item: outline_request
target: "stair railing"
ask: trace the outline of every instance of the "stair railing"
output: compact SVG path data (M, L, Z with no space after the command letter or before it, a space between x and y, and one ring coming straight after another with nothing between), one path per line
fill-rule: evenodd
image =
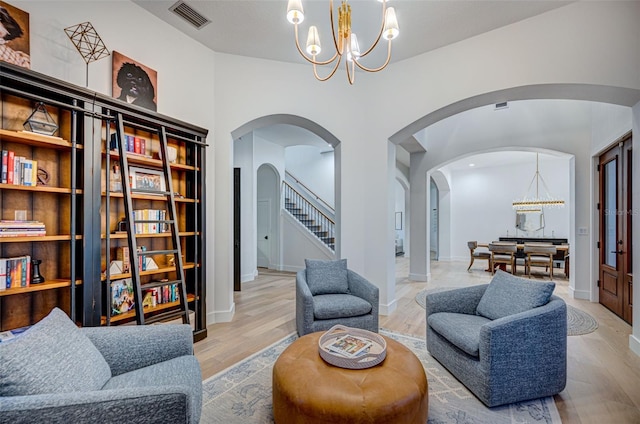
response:
M332 250L334 250L335 238L335 222L310 202L307 198L285 181L283 181L283 196L285 209L320 240Z
M307 186L295 176L288 171L285 171L286 181L293 187L297 188L298 192L302 194L310 203L314 205L321 211L331 218L335 217L335 208L326 201Z

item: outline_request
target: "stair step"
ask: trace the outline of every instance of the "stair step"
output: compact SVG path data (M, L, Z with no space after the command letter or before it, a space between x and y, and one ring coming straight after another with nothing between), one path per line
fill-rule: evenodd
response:
M310 231L314 232L319 231L323 228L322 227L321 225L307 225L307 227Z
M315 235L319 237L320 238L327 237L328 235L328 231L314 231Z
M302 223L305 224L307 223L312 224L316 221L312 219L303 219L299 218L298 220Z
M321 237L321 240L326 243L328 244L331 243L335 243L335 238L333 237Z

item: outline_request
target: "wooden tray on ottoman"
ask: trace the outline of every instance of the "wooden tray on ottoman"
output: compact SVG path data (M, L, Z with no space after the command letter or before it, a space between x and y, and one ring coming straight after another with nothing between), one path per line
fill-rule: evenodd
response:
M321 358L328 363L338 367L350 369L363 369L372 367L381 363L386 357L387 344L384 338L378 334L373 332L361 329L348 327L340 325L336 325L321 336L318 342L318 348Z

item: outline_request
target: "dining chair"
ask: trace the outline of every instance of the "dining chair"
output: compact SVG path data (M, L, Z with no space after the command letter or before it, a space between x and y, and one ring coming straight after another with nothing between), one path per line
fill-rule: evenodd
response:
M492 274L494 274L496 265L503 264L509 265L511 269L511 274L515 274L516 268L515 259L516 261L517 245L515 242L491 242L488 247L491 254L491 268Z
M524 243L525 263L525 271L527 276L531 277L531 267L534 266L545 267L549 272L550 278L553 278L553 258L557 251L557 247L551 244L531 243Z
M478 247L477 241L468 241L467 243L470 251L470 263L467 270L469 272L471 267L473 264L475 259L480 259L488 261L488 268L491 269L491 253L484 251L475 251Z

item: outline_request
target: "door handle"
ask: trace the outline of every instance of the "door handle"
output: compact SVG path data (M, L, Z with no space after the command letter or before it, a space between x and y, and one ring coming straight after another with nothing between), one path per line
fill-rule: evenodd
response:
M263 238L266 240L268 240L268 235L267 235Z
M622 250L619 250L615 251L611 251L611 253L623 254L625 252Z

